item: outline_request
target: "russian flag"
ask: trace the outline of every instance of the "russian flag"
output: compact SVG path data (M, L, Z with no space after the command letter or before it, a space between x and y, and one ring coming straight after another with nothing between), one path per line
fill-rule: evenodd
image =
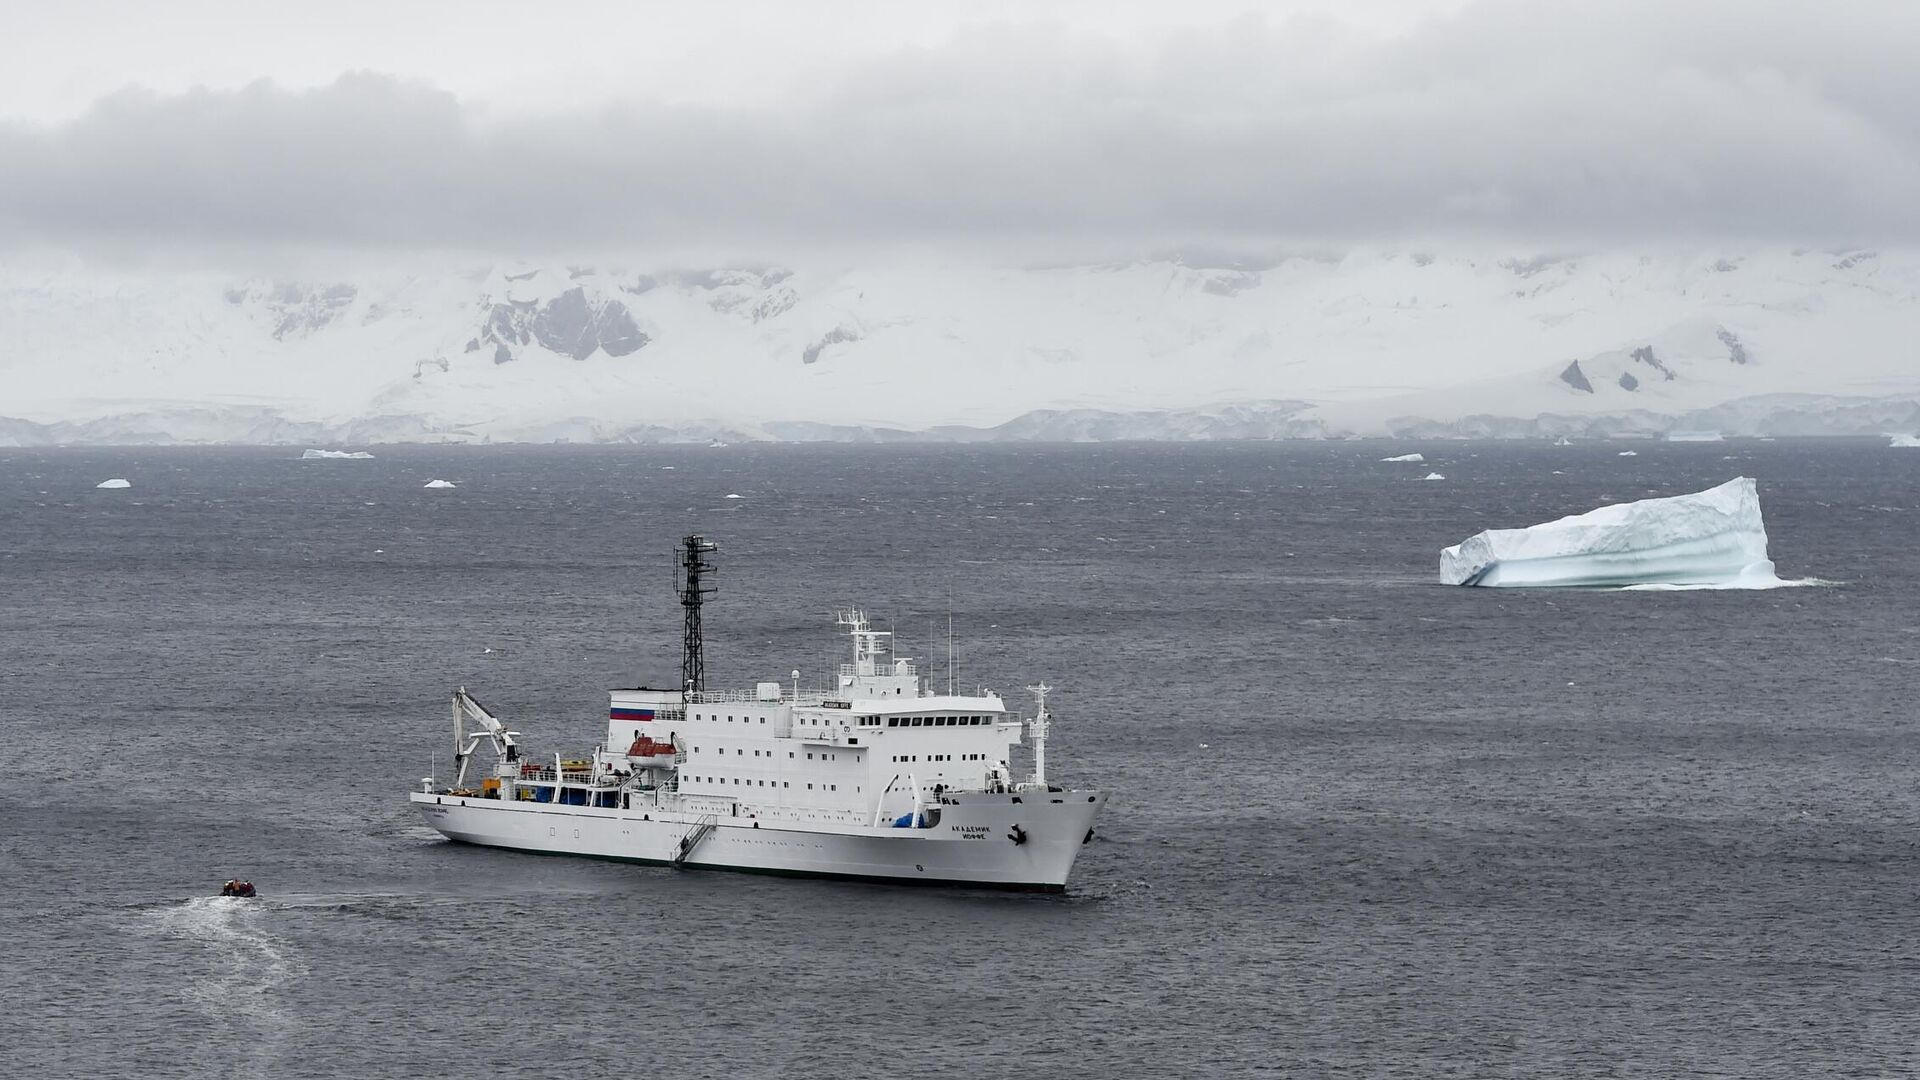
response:
M642 721L653 721L655 717L655 710L651 708L634 708L612 707L609 714L609 720Z

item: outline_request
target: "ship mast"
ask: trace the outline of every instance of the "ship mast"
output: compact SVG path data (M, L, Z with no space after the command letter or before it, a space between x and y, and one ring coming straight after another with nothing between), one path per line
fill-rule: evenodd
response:
M703 692L705 683L701 610L704 598L717 592L717 586L707 583L707 577L717 571L717 565L708 557L717 551L717 545L697 534L684 537L677 552L676 573L676 591L684 611L682 690L691 693Z
M1033 750L1034 770L1032 784L1038 789L1043 790L1047 788L1045 749L1046 741L1051 725L1051 718L1047 708L1047 696L1052 688L1043 682L1026 688L1036 697L1036 714L1028 724Z

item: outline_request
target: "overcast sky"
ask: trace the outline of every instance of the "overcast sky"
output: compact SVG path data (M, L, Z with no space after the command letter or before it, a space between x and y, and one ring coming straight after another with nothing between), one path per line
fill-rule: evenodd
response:
M339 2L295 8L259 3L69 3L15 9L0 40L0 244L125 250L464 249L516 255L714 248L779 257L820 245L985 245L1065 258L1194 243L1404 243L1476 238L1535 244L1907 244L1920 236L1920 4L1751 0L1543 2L1147 3L731 3L726 4Z

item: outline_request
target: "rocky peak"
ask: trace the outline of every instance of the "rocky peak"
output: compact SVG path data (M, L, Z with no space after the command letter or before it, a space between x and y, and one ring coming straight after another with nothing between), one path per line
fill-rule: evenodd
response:
M576 285L545 301L514 299L492 302L486 307L482 329L466 346L469 353L493 343L495 363L504 363L514 358L514 348L536 343L550 351L583 360L600 351L617 358L638 351L652 339L638 327L629 310L619 300L590 298L583 286Z

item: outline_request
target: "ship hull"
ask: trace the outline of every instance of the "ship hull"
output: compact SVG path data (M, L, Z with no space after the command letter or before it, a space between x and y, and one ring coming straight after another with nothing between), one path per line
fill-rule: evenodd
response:
M1063 891L1073 864L1107 798L1102 792L1073 791L967 795L941 807L938 822L929 828L819 828L745 812L716 817L712 829L699 829L701 815L683 811L564 806L414 792L409 797L428 825L453 841L537 853L606 859L633 863L792 876L1054 892ZM692 845L683 859L675 859L684 842Z

